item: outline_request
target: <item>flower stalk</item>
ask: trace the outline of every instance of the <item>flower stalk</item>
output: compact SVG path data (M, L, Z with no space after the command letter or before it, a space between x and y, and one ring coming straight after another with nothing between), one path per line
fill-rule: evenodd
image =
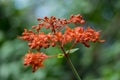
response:
M77 71L72 63L71 59L69 57L68 52L67 54L62 46L61 49L63 52L67 61L67 62L71 68L73 73L74 73L75 76L77 80L81 80L81 79Z

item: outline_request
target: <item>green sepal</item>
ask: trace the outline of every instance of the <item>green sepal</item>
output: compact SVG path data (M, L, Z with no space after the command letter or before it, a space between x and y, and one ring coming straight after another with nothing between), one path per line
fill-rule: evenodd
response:
M64 54L60 53L57 55L57 58L63 58L64 56Z

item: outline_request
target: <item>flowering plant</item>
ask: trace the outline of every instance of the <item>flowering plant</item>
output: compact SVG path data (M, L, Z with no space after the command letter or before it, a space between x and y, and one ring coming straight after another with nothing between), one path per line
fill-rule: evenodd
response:
M40 18L36 19L39 21L38 25L34 26L33 25L31 30L24 29L24 33L23 31L22 36L19 36L19 38L24 40L28 41L28 44L29 48L28 52L24 57L24 65L31 65L33 70L32 71L34 72L39 68L43 66L43 61L48 58L52 58L51 55L48 55L42 52L39 52L42 47L45 48L45 49L50 47L50 46L54 47L58 45L61 50L62 50L63 54L57 54L58 58L60 57L64 57L66 58L68 63L70 63L70 65L75 75L78 80L81 80L78 74L71 61L69 57L69 53L71 53L71 51L75 51L78 49L72 49L77 43L81 43L87 47L91 47L90 46L89 42L104 42L104 40L102 40L98 37L100 37L100 31L96 31L89 27L86 28L86 29L82 27L81 25L85 23L85 21L80 14L76 15L71 15L69 19L63 19L57 18L53 16L52 15L49 19L48 17ZM69 49L70 50L65 51L64 46L64 45L68 43L68 42L72 42L72 44ZM41 32L41 28L43 27L50 30L50 32L49 33ZM74 24L75 27L73 28L69 28L71 27L67 25L70 24ZM36 52L32 52L31 49L35 49L37 50ZM64 28L65 30L62 33L62 31ZM78 26L79 24L80 26Z

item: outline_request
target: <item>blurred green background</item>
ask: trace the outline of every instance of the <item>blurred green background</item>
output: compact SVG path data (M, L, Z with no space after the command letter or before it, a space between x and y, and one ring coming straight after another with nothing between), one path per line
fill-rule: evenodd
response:
M41 68L34 73L32 73L31 68L32 67L24 67L23 63L23 57L27 51L28 47L26 42L18 39L15 37L22 34L24 28L30 29L32 25L36 25L38 23L37 22L36 18L39 17L43 18L45 16L53 16L51 15L61 18L67 18L72 14L81 14L86 21L85 27L88 25L95 29L96 30L101 30L101 38L106 40L106 42L104 43L91 43L91 47L87 48L80 44L78 44L74 47L79 47L80 49L75 53L70 55L71 59L77 70L79 74L82 78L82 80L120 80L120 0L0 0L0 80L76 80L71 70L66 62L66 59L59 59L55 58L49 59L45 61L45 67ZM42 49L45 53L49 54L60 53L61 51L57 47L53 48L51 46L48 50ZM69 43L65 48L69 47Z

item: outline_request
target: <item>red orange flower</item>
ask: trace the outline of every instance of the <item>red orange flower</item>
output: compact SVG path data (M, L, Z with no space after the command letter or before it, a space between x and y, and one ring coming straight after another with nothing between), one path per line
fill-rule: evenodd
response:
M36 19L39 21L38 25L34 26L32 26L32 30L30 30L24 29L24 32L21 34L23 35L18 38L28 41L28 45L30 48L31 49L35 49L40 50L42 47L47 48L50 46L54 47L55 46L58 44L62 47L69 42L75 41L73 42L78 43L79 43L79 42L83 44L87 47L90 47L89 42L104 42L104 40L101 40L100 37L100 31L96 31L89 27L88 26L85 30L82 26L78 26L73 28L71 28L67 25L71 23L75 25L79 24L81 25L85 23L85 20L83 20L81 15L79 14L77 15L71 15L69 19L67 20L68 19L63 19L57 18L53 16L52 15L49 19L48 17L40 18ZM24 65L31 65L33 69L33 72L37 70L38 68L43 66L42 61L43 63L44 59L48 57L46 54L38 52L36 53L29 52L25 55L24 60ZM45 33L40 31L43 27L47 29L50 29L51 32L49 33ZM65 29L64 31L60 31L64 28Z
M33 29L37 29L35 30L39 33L34 32L31 30L29 30L25 29L20 38L24 40L27 40L28 42L28 46L31 48L35 48L39 50L41 47L48 48L50 46L56 46L57 41L58 42L61 43L62 46L67 43L73 40L77 41L75 42L80 42L84 44L87 47L91 46L89 44L90 40L92 42L97 42L95 41L102 42L105 40L101 40L99 39L100 35L99 31L96 32L96 31L89 27L88 26L85 30L82 26L78 26L72 29L66 25L70 23L76 24L79 23L79 24L83 24L85 21L83 20L81 15L71 15L70 19L66 20L67 19L60 19L53 16L49 18L48 17L44 17L44 19L38 18L37 20L41 22L36 26L32 26ZM38 31L43 27L44 27L48 29L49 28L50 28L52 32L47 34L44 34L46 33ZM66 29L63 33L61 32L60 31L61 28L64 28L62 27L66 27Z
M49 57L45 54L41 52L42 53L39 52L33 53L29 51L24 57L24 65L31 65L33 70L31 71L35 72L38 68L43 67L43 63L44 59L48 58Z

